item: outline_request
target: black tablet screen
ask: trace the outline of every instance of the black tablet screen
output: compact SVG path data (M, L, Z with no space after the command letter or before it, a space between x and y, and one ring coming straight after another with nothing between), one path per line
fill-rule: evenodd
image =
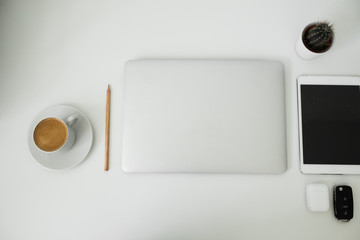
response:
M303 154L304 164L333 164L356 165L360 165L360 90L359 86L319 85L301 85L301 100L302 122L303 150Z

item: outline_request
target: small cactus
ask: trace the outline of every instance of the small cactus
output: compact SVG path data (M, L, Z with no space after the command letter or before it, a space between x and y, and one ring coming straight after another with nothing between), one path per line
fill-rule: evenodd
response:
M314 23L309 25L304 31L303 36L303 41L306 47L310 50L314 52L319 52L319 53L327 51L331 46L333 41L334 35L333 26L327 22L317 22L319 23Z

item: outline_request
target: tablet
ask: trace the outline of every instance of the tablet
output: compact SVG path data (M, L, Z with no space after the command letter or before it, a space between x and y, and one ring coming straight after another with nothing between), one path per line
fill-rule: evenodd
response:
M300 76L298 79L298 100L299 122L300 150L300 168L303 173L316 174L360 174L360 77L344 76Z

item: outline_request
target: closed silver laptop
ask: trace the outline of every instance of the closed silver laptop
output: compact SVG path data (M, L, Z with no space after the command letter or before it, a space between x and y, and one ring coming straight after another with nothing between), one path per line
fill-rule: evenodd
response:
M123 137L122 156L122 164L124 171L128 172L231 173L257 173L278 174L286 171L286 139L284 77L284 68L282 63L277 61L245 60L142 60L129 60L125 66Z

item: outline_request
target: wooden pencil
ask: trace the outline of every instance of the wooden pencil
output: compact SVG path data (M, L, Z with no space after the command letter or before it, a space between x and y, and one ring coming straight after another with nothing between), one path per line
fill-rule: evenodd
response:
M110 118L110 97L111 95L110 86L109 84L107 89L106 106L106 121L105 138L105 160L104 171L108 171L109 167L109 136Z

